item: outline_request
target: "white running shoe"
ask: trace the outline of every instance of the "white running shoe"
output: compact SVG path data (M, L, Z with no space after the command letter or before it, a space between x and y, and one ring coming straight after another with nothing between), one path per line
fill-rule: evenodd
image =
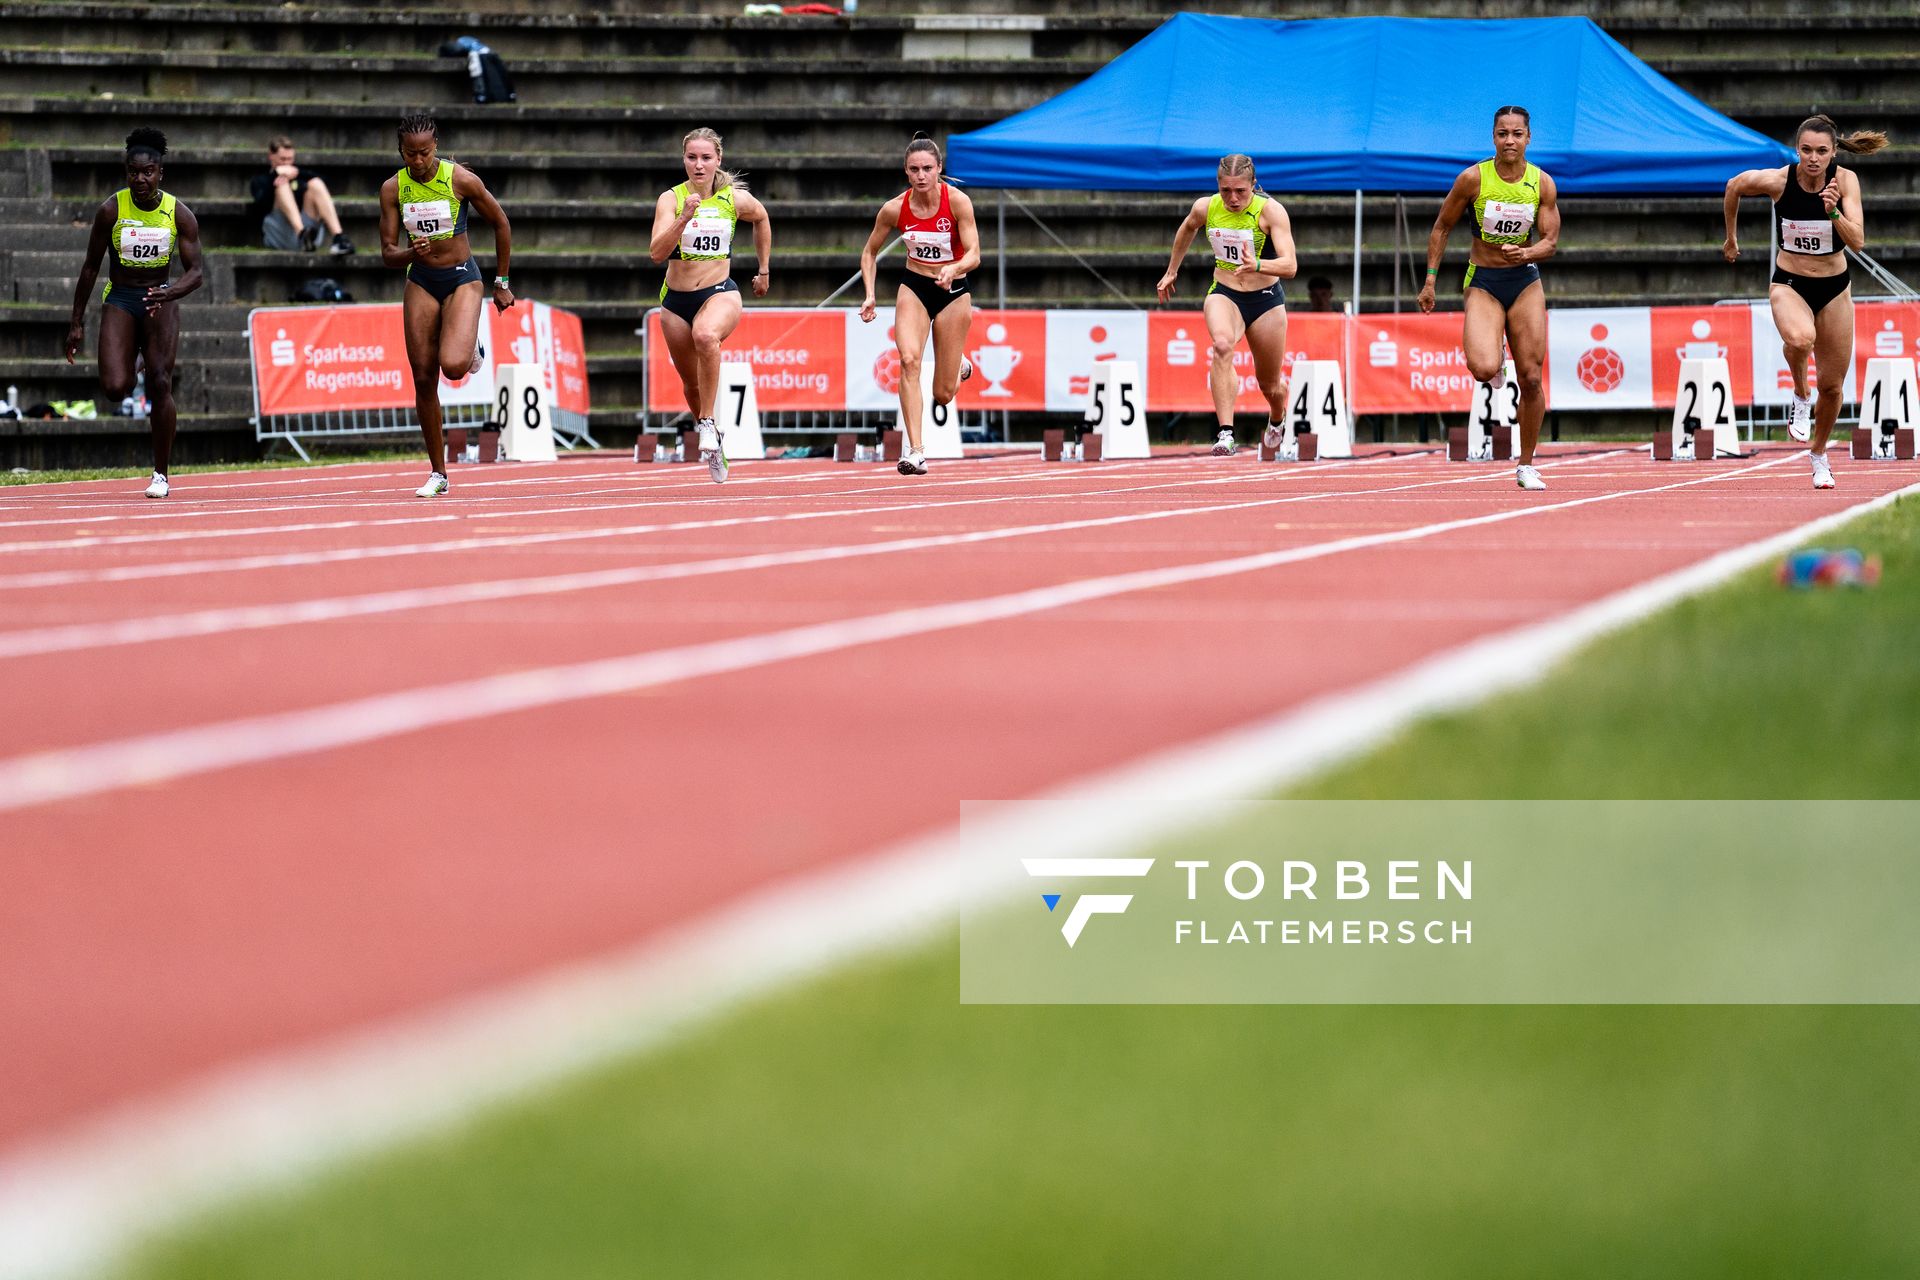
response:
M1791 397L1790 412L1787 427L1788 435L1796 442L1805 443L1810 440L1814 408L1814 402L1812 398L1803 399L1796 394Z
M1828 461L1824 453L1810 454L1812 467L1813 485L1814 489L1835 489L1835 481Z
M907 452L897 465L900 475L921 476L928 474L922 450L914 449Z
M1504 364L1499 371L1488 381L1489 387L1497 391L1505 388L1506 383L1506 378Z
M167 497L170 490L169 478L160 472L154 472L149 485L145 491L145 496L150 499L158 499Z
M698 425L698 437L700 460L707 465L713 483L720 484L727 480L730 464L725 456L716 425L713 419L700 419Z
M448 493L450 487L447 477L439 472L433 472L426 483L421 486L416 492L415 497L433 497L442 496Z
M1516 483L1518 488L1531 491L1545 490L1547 486L1534 465L1526 464L1517 465L1516 474Z
M974 366L970 360L963 356L961 363L960 370L959 381L964 382L970 379L974 371Z
M1235 442L1233 432L1227 429L1221 429L1212 448L1212 454L1216 456L1229 456L1235 452Z
M1264 447L1277 454L1285 440L1285 429L1283 425L1274 423L1270 421L1264 429L1262 440Z

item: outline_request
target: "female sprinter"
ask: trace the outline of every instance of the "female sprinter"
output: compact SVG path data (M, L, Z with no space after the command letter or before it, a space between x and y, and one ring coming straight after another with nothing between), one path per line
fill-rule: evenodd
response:
M932 394L935 406L951 405L960 383L971 375L972 367L962 354L972 314L967 273L980 264L981 254L971 198L940 180L942 162L938 147L925 132L917 132L907 146L904 167L909 190L883 204L859 261L866 295L859 315L864 323L876 317L876 279L878 255L889 236L897 231L906 246L906 259L896 290L894 334L900 361L899 400L908 446L897 468L902 475L925 475L927 471L921 439L923 354L931 333L935 354Z
M159 129L136 128L126 138L125 171L128 185L99 206L78 280L65 353L71 364L84 343L85 312L103 254L113 248L99 334L98 365L103 397L116 404L130 394L136 383L136 355L145 358L146 394L150 400L154 466L146 497L156 499L168 496L171 451L177 422L172 386L179 336L177 302L203 285L203 267L197 220L189 208L161 190L167 144ZM167 281L175 247L186 269L176 283Z
M1796 134L1797 163L1778 170L1748 170L1728 181L1724 201L1726 236L1722 254L1730 264L1739 257L1735 222L1741 197L1762 194L1774 200L1779 226L1778 252L1770 290L1771 309L1795 387L1787 430L1794 440L1810 442L1813 483L1818 490L1835 487L1825 451L1841 405L1845 375L1853 354L1854 319L1849 270L1842 247L1860 252L1865 245L1860 183L1854 171L1838 166L1836 151L1869 154L1887 145L1885 133L1861 131L1842 137L1830 117L1818 114L1802 122ZM1817 408L1808 386L1808 356L1815 358L1818 382Z
M1176 232L1168 268L1156 287L1163 304L1173 296L1179 269L1193 237L1205 227L1214 253L1213 281L1203 299L1203 313L1211 341L1210 385L1219 431L1212 453L1229 456L1234 450L1233 421L1239 386L1232 355L1244 333L1252 354L1259 385L1270 406L1266 442L1277 449L1283 436L1288 391L1284 370L1287 318L1282 280L1295 277L1297 264L1289 220L1281 205L1258 188L1253 160L1245 154L1231 154L1219 160L1217 194L1197 199Z
M720 135L705 127L692 130L683 138L682 153L687 180L658 197L649 251L654 262L669 261L660 295L662 332L699 433L699 452L715 484L726 481L729 466L714 418L723 343L738 325L744 304L730 273L730 256L737 221L753 223L758 266L751 283L756 297L765 297L770 285L771 226L766 209L731 172L720 168L723 153Z
M1522 490L1546 489L1533 462L1546 406L1542 373L1547 343L1547 315L1538 263L1555 255L1560 226L1554 180L1525 159L1530 136L1530 114L1520 106L1502 106L1494 118L1495 156L1463 171L1453 184L1430 234L1425 282L1417 301L1423 314L1434 310L1436 277L1448 237L1461 215L1471 208L1476 228L1464 284L1465 308L1462 348L1471 375L1478 381L1504 386L1503 338L1511 352L1520 389L1519 409L1520 451L1515 480Z
M381 252L384 265L407 268L403 301L404 334L418 414L432 471L415 496L434 497L448 493L438 383L441 373L454 382L466 376L477 362L483 274L472 258L467 233L469 204L495 229L496 271L492 284L493 304L502 312L515 302L509 285L510 225L505 213L478 177L457 163L437 158L437 123L429 114L406 116L398 126L399 151L405 165L381 188Z

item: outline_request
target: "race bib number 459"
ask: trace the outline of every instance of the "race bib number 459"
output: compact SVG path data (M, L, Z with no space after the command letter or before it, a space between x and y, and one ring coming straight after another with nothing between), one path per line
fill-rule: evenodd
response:
M1829 254L1834 252L1834 228L1831 220L1809 221L1782 219L1781 224L1782 248L1791 252L1814 254Z

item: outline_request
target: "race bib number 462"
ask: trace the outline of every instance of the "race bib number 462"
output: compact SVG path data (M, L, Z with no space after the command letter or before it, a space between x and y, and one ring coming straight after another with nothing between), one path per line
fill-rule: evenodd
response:
M1485 235L1524 237L1530 233L1535 219L1535 207L1527 204L1515 204L1490 199L1485 203L1482 222L1483 231Z

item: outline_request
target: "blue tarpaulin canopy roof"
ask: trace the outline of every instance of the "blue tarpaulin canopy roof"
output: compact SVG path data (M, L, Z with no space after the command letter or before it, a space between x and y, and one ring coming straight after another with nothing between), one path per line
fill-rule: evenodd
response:
M1181 13L1078 86L1008 119L949 139L947 169L976 187L1204 191L1214 188L1218 157L1238 151L1254 156L1263 188L1277 192L1343 191L1432 192L1447 190L1463 167L1490 156L1494 110L1511 102L1525 106L1533 116L1529 158L1550 174L1563 194L1718 192L1736 171L1788 162L1790 149L1719 114L1662 77L1585 17L1467 20L1376 17L1285 21Z

